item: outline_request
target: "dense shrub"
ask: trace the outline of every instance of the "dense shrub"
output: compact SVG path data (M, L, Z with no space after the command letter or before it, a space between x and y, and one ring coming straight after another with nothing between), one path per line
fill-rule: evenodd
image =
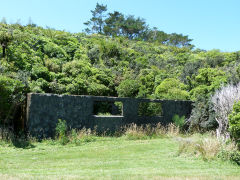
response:
M139 83L135 80L125 79L127 80L122 81L118 87L117 88L118 96L121 97L136 97L138 93L139 89Z
M168 99L181 100L185 100L189 99L189 93L184 89L186 89L186 85L185 85L178 80L173 78L168 78L161 82L161 84L157 86L155 92L155 96L159 99Z
M13 116L14 110L18 104L22 101L22 94L24 87L24 86L20 81L6 76L1 76L0 74L0 124L3 123L7 123L9 122L4 122L2 121L7 121Z
M196 131L199 132L205 132L210 130L214 130L216 129L218 124L217 123L215 119L215 113L212 109L212 105L211 101L207 98L203 96L199 96L199 97L193 104L193 108L189 120L188 118L188 122L190 129L188 129L192 132Z
M213 93L218 89L224 84L227 82L227 76L225 72L219 69L215 68L201 68L203 69L199 69L197 76L194 77L191 81L192 89L190 92L191 98L192 100L196 100L202 97L209 98L211 95Z

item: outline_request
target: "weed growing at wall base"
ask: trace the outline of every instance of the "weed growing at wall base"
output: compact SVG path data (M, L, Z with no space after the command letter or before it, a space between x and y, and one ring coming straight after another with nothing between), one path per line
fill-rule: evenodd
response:
M72 129L68 137L69 138L69 142L74 144L77 145L81 145L79 144L84 143L96 141L97 137L96 135L96 131L94 130L84 128L80 130Z
M172 119L175 125L179 127L181 129L182 129L185 123L185 116L181 116L181 118L179 115L175 114Z
M59 119L57 124L56 126L56 130L55 128L56 132L56 137L62 145L63 145L67 144L69 140L67 136L67 125L65 120L63 120Z

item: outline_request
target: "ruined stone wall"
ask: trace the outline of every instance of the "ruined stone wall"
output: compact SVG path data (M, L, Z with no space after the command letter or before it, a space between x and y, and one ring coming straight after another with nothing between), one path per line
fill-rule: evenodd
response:
M55 128L59 118L66 121L69 128L73 128L80 129L84 127L88 128L92 128L97 127L97 131L104 131L108 130L113 131L119 128L124 125L131 123L141 124L156 123L160 122L163 124L167 124L171 122L173 115L177 114L181 116L184 115L187 117L190 115L192 107L192 102L190 101L155 100L146 99L126 98L107 97L89 96L58 95L52 94L28 94L27 101L27 123L26 121L27 128L30 134L38 138L42 138L53 137L55 133ZM110 102L114 102L118 101L123 103L123 110L122 115L114 116L98 116L93 114L93 103L99 101ZM138 105L142 102L150 102L161 103L163 112L161 116L155 116L147 117L138 115Z

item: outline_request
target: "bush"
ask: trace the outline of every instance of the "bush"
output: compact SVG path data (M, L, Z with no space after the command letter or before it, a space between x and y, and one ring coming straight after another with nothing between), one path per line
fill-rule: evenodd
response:
M117 88L118 96L121 97L136 97L139 91L139 82L138 82L135 80L125 79L127 80L123 80Z
M240 152L237 150L230 151L224 150L222 150L218 155L219 158L223 160L229 160L239 165L240 165Z
M155 92L155 96L159 99L165 99L182 100L188 100L189 98L189 93L185 90L187 86L182 83L177 79L172 78L168 78L161 82L161 84L157 86Z
M229 116L229 129L231 137L235 140L239 147L240 147L240 101L238 101L238 102L234 104L232 113Z
M190 91L191 97L191 99L195 101L201 97L209 98L212 93L213 93L223 85L221 84L225 84L227 81L227 76L225 72L219 69L215 68L203 68L198 70L198 75L193 77L190 81L191 81L192 90Z
M236 145L231 141L227 141L227 142L219 140L215 135L207 134L202 135L198 134L194 134L193 136L186 138L182 138L178 139L179 141L179 146L178 155L184 154L195 155L195 156L203 158L203 160L213 160L218 158L225 161L231 161L240 164L240 154L236 147Z
M235 151L231 153L230 156L230 160L233 162L238 163L236 164L240 165L240 152L239 151Z

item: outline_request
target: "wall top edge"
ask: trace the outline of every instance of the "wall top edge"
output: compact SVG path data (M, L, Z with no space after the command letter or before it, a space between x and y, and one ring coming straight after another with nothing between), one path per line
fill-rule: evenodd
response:
M73 95L61 94L43 93L29 93L26 95L31 96L35 96L33 95L42 96L49 96L63 97L75 97L90 98L94 100L92 101L119 101L132 100L136 100L142 102L160 102L158 103L165 102L192 102L193 104L193 101L185 100L167 100L155 99L139 98L121 97L105 96L101 96L83 95Z

